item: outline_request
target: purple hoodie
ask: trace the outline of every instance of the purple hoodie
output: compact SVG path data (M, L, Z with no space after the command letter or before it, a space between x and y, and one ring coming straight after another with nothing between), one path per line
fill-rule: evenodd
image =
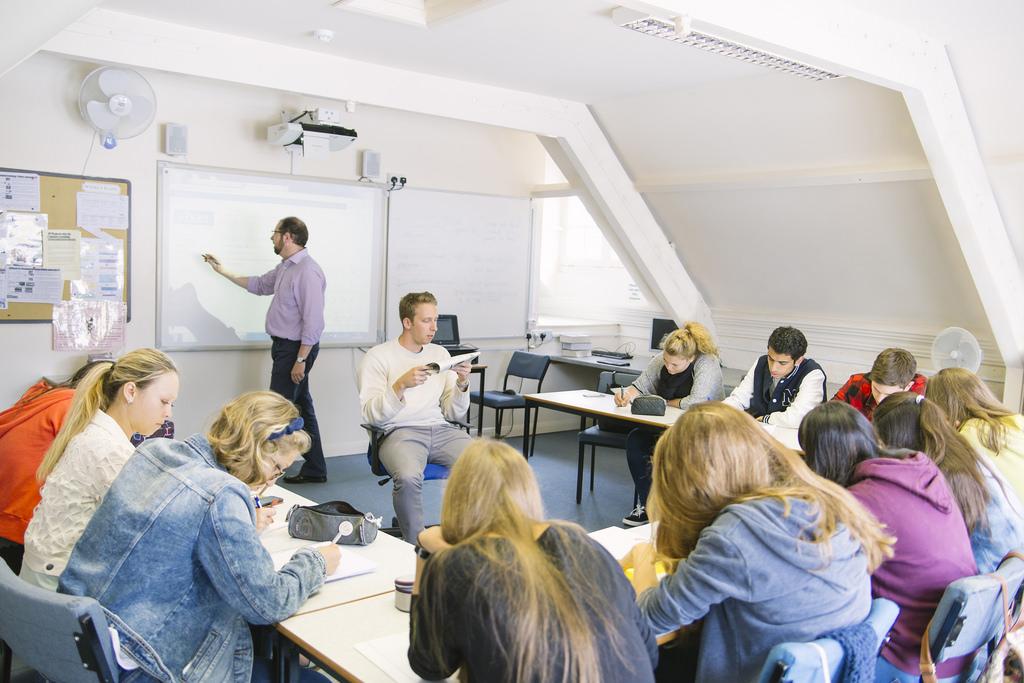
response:
M919 674L920 640L946 587L955 579L978 574L965 522L945 479L936 465L924 453L915 453L902 459L884 457L863 461L856 466L849 491L881 521L896 538L893 557L882 564L872 576L872 595L891 599L899 605L900 612L891 632L889 642L882 647L881 656L894 666L911 675ZM937 666L938 678L958 675L969 660L969 656L947 660Z

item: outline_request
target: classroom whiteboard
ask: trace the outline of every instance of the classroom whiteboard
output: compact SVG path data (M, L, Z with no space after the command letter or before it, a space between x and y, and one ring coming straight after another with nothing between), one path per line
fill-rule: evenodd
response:
M272 297L253 295L216 274L200 256L205 252L217 255L227 270L240 275L258 275L273 269L281 260L274 252L270 236L280 218L296 215L306 223L310 233L307 247L326 275L325 330L321 338L321 345L364 345L378 342L381 289L383 276L384 190L364 184L164 163L158 164L158 283L157 345L164 350L189 350L257 347L270 345L264 330L265 315Z
M430 291L438 298L440 313L457 314L462 339L524 337L526 330L530 290L532 221L530 199L412 189L407 188L390 194L388 230L387 296L385 314L388 339L401 333L401 323L398 317L398 302L404 294L413 291Z

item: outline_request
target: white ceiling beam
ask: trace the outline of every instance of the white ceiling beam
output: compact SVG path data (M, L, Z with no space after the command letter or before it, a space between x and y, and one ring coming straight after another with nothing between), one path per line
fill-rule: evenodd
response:
M1024 274L1018 266L1013 245L995 199L945 46L914 30L844 4L794 0L784 3L766 3L760 0L654 0L637 7L666 18L687 14L692 18L693 28L902 92L954 230L1008 371L1004 401L1019 410L1024 402L1024 316L1019 314L1024 295Z
M907 168L903 169L871 170L825 169L784 170L755 173L744 173L699 177L675 178L645 178L635 183L636 189L643 194L725 190L751 190L867 184L931 180L933 176L929 168Z
M61 2L41 3L37 0L4 0L0 5L0 26L4 27L2 40L0 40L0 77L34 54L47 41L71 23L99 4L102 0L61 0Z
M562 172L568 177L577 178L598 221L636 268L644 269L637 281L646 283L655 301L679 320L697 320L712 327L709 309L621 164L587 106L580 103L513 90L398 69L102 9L96 9L46 43L43 49L75 58L126 65L250 85L318 97L345 100L531 132L554 141L564 151Z

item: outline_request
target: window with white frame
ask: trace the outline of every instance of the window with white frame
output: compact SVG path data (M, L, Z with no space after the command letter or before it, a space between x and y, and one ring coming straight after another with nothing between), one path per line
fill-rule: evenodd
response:
M591 320L602 322L626 322L648 318L658 310L645 298L619 257L580 200L574 196L536 199L534 206L540 213L540 252L538 314L543 317Z

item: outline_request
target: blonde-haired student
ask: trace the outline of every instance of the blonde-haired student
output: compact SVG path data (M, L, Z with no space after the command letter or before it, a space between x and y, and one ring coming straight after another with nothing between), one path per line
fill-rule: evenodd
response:
M926 396L944 408L953 424L976 450L989 457L1013 488L1018 497L1024 499L1024 416L1009 410L1001 404L988 386L974 373L962 368L948 368L940 371L929 381Z
M25 553L20 576L30 583L53 590L74 546L111 484L135 449L130 440L135 433L150 434L170 418L179 389L178 372L172 360L162 352L151 348L142 348L128 352L116 360L95 365L77 385L74 398L60 430L47 451L37 472L37 478L43 483L40 501L25 532Z
M338 546L329 544L299 549L279 572L259 538L259 521L253 495L275 481L312 444L297 406L273 391L255 391L241 395L224 406L205 435L196 434L183 441L156 439L143 443L122 470L75 547L60 581L61 593L93 597L116 617L110 622L119 635L121 680L208 681L239 683L271 681L269 660L254 659L249 624L273 624L292 615L337 567L341 556ZM302 670L299 683L327 683L318 673Z
M865 620L871 605L870 573L891 553L891 541L877 521L843 488L813 473L797 453L782 446L744 413L723 403L706 403L692 407L660 438L654 454L650 512L657 525L654 544L638 544L621 562L633 568L639 606L656 633L666 633L703 619L696 665L696 679L705 683L732 683L755 680L769 650L779 642L812 640L824 634ZM655 571L655 549L674 570L659 583Z
M445 678L461 667L470 682L552 681L594 683L601 681L653 682L653 664L658 660L654 635L637 609L634 594L618 563L576 524L546 520L534 474L522 455L504 443L475 439L453 466L442 505L441 525L423 530L419 535L417 571L411 612L409 662L415 673L429 680Z
M720 400L724 397L721 364L717 347L708 329L698 322L688 322L680 328L667 335L661 345L662 351L653 358L648 366L632 385L615 395L615 403L619 406L629 405L640 394L656 394L665 399L670 406L686 410L691 406L705 401ZM626 442L627 460L638 497L638 504L622 521L629 526L637 526L648 522L645 508L650 486L651 458L655 443L662 432L637 429L630 432Z

